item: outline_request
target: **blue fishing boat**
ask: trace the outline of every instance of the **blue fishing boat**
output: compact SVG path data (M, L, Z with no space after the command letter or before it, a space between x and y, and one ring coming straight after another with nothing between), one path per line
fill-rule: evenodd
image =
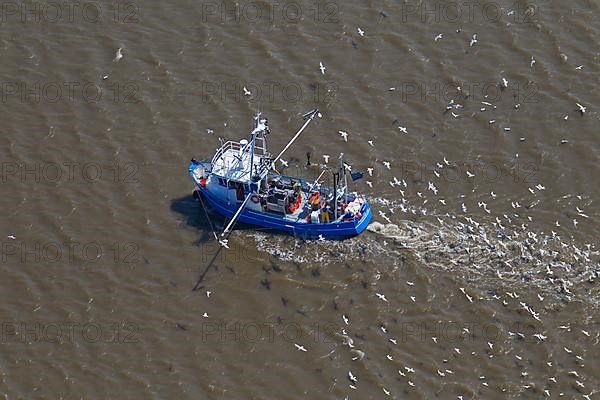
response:
M340 156L340 166L334 170L325 167L315 181L282 175L276 169L275 164L319 113L316 109L303 116L305 122L302 126L278 155L274 158L267 150L267 138L269 131L267 120L258 112L254 118L252 130L248 139L223 142L210 161L198 161L192 158L188 171L196 185L195 194L206 211L206 205L230 220L220 236L213 230L214 237L227 248L227 238L237 221L308 239L343 239L355 236L365 230L372 217L370 207L364 196L348 191L347 169ZM329 172L334 188L325 187L323 178Z

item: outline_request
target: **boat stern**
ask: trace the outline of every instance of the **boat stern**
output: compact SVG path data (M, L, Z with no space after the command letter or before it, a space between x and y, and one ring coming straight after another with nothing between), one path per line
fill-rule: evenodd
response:
M372 213L368 202L366 200L361 209L361 217L355 221L355 227L356 235L358 235L364 231L367 227L371 221L372 217Z

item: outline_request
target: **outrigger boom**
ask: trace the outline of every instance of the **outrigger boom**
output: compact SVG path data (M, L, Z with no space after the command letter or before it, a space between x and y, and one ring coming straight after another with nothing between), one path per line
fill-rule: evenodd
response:
M272 162L272 165L276 165L275 164L283 154L294 142L300 135L310 123L319 112L319 109L315 109L310 112L304 115L303 118L307 120L305 122L302 126L298 131L279 154Z

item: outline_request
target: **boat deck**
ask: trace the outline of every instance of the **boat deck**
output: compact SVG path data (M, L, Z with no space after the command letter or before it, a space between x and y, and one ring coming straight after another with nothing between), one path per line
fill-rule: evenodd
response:
M302 197L301 203L297 210L294 211L294 213L286 214L284 218L284 219L295 222L299 220L302 215L302 214L306 215L305 210L306 212L305 208L307 204L307 197L305 197L303 192L303 199Z

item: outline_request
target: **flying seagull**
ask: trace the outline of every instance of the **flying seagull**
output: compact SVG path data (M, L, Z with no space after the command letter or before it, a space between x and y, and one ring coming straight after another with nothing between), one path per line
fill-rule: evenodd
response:
M298 351L308 352L307 351L307 349L303 346L296 344L294 344Z
M320 68L319 68L322 74L324 75L326 70L326 69L322 62L320 62Z
M478 41L477 39L477 35L475 32L475 35L474 33L470 42L470 47L474 46Z
M122 50L123 50L122 48L118 48L117 52L116 50L115 59L114 57L113 62L117 62L121 60L123 57Z

